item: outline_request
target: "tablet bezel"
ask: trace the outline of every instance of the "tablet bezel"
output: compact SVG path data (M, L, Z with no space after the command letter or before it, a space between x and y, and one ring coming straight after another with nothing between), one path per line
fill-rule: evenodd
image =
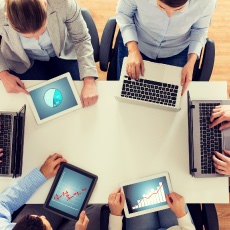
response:
M32 98L31 95L26 95L27 98L32 111L33 111L34 116L37 123L37 124L41 124L68 113L80 108L82 108L82 104L80 98L76 89L73 81L71 76L69 72L68 72L61 75L51 79L32 87L28 88L27 91L30 92L36 89L40 88L49 84L57 81L64 78L67 78L67 80L71 88L73 94L77 102L77 105L58 113L50 116L46 118L42 119L40 119L39 115L35 106Z
M45 202L44 204L44 208L57 214L61 216L63 216L69 219L76 220L78 220L80 214L82 210L84 210L87 205L90 198L95 187L96 183L99 177L89 172L70 164L66 163L62 163L60 169L59 169L57 174L52 185ZM79 214L78 216L74 216L53 207L49 206L49 204L53 196L53 194L56 188L62 174L65 168L67 168L92 179L92 182L89 189L84 201L80 209Z
M126 195L124 191L123 186L125 186L135 184L140 182L144 182L149 180L156 179L162 177L166 177L167 184L168 184L169 191L171 194L172 190L172 187L170 179L169 174L168 172L162 172L164 173L156 174L151 176L145 177L138 179L127 182L125 182L118 185L121 187L121 191L124 193L125 199L124 210L126 218L130 218L146 214L162 210L167 209L170 207L167 205L162 205L162 206L149 209L140 211L133 213L129 213L129 212L126 200Z

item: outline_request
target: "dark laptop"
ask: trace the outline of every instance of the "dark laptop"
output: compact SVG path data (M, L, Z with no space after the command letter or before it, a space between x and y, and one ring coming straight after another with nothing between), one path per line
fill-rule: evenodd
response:
M219 130L220 125L218 125L213 128L209 129L210 123L210 117L215 106L222 105L230 105L230 100L195 100L191 101L190 95L188 91L187 95L188 107L188 119L189 141L189 154L190 174L195 177L220 177L224 176L216 173L212 158L215 150L223 154L223 149L230 149L230 128L222 131Z
M22 172L23 153L24 133L25 119L26 109L26 105L24 105L19 112L5 112L7 111L0 112L0 148L3 148L3 155L0 159L3 163L0 163L0 177L11 177L15 178L16 177L21 176Z

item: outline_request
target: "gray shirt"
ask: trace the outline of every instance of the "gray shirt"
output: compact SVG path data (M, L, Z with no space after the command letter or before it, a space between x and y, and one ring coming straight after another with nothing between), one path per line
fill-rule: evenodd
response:
M50 37L47 28L44 33L40 36L38 40L37 40L34 38L27 38L22 35L19 32L19 36L23 47L26 53L31 60L49 61L50 59L50 57L52 57L56 56Z

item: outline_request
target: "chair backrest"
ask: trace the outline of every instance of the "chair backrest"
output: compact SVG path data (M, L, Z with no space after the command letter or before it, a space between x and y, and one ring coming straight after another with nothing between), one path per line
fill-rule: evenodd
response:
M117 61L118 45L120 34L120 30L118 34L115 39L114 37L116 28L116 21L115 17L111 17L107 22L104 29L102 36L100 47L100 69L103 71L107 71L107 80L117 80ZM202 59L198 59L194 67L193 77L193 81L209 81L209 80L211 76L214 64L215 56L215 45L214 41L208 38L206 44L204 48L203 57ZM115 40L115 45L113 48L113 43ZM202 60L202 62L200 65L200 60Z
M94 58L95 62L98 62L99 60L99 56L100 48L98 32L96 26L92 17L90 13L87 8L82 8L81 11L83 17L86 23L89 30L89 33L91 37L91 41L94 51Z

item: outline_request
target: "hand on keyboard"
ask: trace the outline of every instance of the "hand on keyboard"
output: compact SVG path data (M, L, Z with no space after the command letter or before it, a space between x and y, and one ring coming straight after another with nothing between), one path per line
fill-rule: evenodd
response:
M133 79L138 80L140 76L140 73L143 77L144 73L144 64L142 56L138 48L137 43L132 41L127 43L128 51L129 52L127 62L126 69L127 75Z
M230 127L230 105L222 105L220 106L216 106L214 110L213 108L212 114L210 118L210 122L212 123L210 126L210 128L212 128L217 125L223 122L225 123L221 124L219 130L222 130Z
M216 172L220 174L226 175L230 175L230 151L228 150L224 150L225 155L222 154L216 151L215 150L215 155L213 155L213 159Z

